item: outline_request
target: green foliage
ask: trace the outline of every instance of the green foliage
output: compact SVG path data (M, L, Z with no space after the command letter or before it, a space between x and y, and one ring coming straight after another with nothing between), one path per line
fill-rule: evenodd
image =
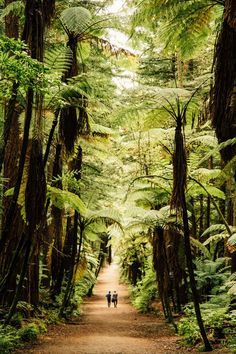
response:
M152 306L151 306L153 301L157 298L158 292L157 286L156 275L153 269L151 267L147 269L146 270L145 274L142 279L142 280L138 282L136 287L132 289L132 293L131 293L133 305L140 311L144 313L148 312L151 310Z
M72 63L72 53L69 47L60 47L60 48L56 48L48 50L45 55L44 62L48 69L50 70L50 74L52 73L56 73L60 75L60 76L67 71L70 67Z
M69 34L73 34L76 37L81 36L86 33L89 29L91 24L91 15L90 11L83 7L72 7L63 11L60 19L64 28Z
M196 278L197 286L201 295L205 295L207 297L213 294L219 294L223 292L225 295L225 299L228 296L225 294L225 290L223 286L227 281L230 275L229 258L224 257L218 258L214 261L210 260L211 259L206 260L198 259L195 260L196 270Z
M4 326L0 326L0 352L3 354L9 354L20 345L19 344L20 337L17 331L17 330L12 327L8 326L2 327Z
M10 14L14 14L16 16L22 16L24 12L24 3L23 5L22 1L18 0L19 1L13 1L4 8L0 13L0 20L2 20L7 16Z
M184 2L180 0L170 0L166 1L158 0L149 0L141 3L136 8L133 18L133 33L140 36L143 32L139 27L144 25L151 31L157 31L159 40L163 43L164 47L171 51L177 50L183 58L192 58L195 53L203 46L214 29L216 21L218 21L222 13L222 7L219 6L220 2L208 0L193 0Z
M195 318L191 318L186 317L181 319L178 324L178 334L182 336L184 336L186 343L192 345L196 344L196 343L199 339L200 335L199 334L199 328L198 326Z
M62 209L66 207L68 207L72 208L76 210L80 213L83 214L86 212L86 208L82 200L75 194L68 191L62 190L55 187L49 186L48 187L47 192L47 196L50 200L53 205L60 209Z
M33 85L35 89L42 87L43 79L42 73L46 73L43 65L36 60L32 59L27 53L27 47L24 43L19 40L12 39L1 35L0 40L0 64L1 68L0 79L0 85L1 91L0 99L6 98L10 98L11 89L11 85L13 82L17 82L25 88ZM24 74L27 72L27 75Z
M229 237L228 242L228 244L232 246L235 246L236 244L236 233L234 233Z
M38 326L34 323L32 323L28 325L19 330L18 334L19 334L20 339L25 342L36 341L40 332Z
M236 353L236 339L234 335L233 336L229 336L231 337L227 340L227 347L233 352L231 353Z

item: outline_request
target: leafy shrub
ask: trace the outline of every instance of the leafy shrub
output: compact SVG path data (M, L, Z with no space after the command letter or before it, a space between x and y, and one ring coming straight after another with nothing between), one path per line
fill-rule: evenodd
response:
M132 291L132 302L135 307L140 311L144 313L150 311L152 302L157 296L157 286L156 277L154 272L151 268L147 270L145 275L142 279Z
M34 319L34 321L36 325L38 328L40 334L48 332L47 331L47 326L45 322L46 321L44 321L40 319Z
M33 341L37 340L37 338L39 334L39 330L38 326L34 323L32 323L19 330L19 333L18 331L21 340L26 342Z
M22 314L21 314L17 312L12 316L12 318L10 322L11 326L18 328L21 328L22 326L23 317Z
M186 343L192 345L196 344L196 343L200 337L199 329L196 321L195 318L191 317L192 318L186 317L180 320L178 324L178 334L184 336L184 339Z
M56 309L51 309L47 311L46 323L49 324L55 324L59 322L58 310Z
M2 354L6 354L10 353L19 346L19 337L17 333L17 330L10 326L8 326L4 327L0 326L0 353Z
M22 315L23 317L28 318L31 314L33 311L34 310L32 305L24 301L19 301L17 305L17 309L16 307L18 313Z
M235 336L233 336L229 338L227 342L227 346L231 351L232 353L236 353L236 340Z
M228 279L230 275L230 267L227 266L228 258L224 257L225 258L219 258L214 261L210 260L206 260L198 259L195 260L196 270L195 272L196 276L196 280L199 293L204 297L208 297L211 294L217 294L225 292L224 285Z

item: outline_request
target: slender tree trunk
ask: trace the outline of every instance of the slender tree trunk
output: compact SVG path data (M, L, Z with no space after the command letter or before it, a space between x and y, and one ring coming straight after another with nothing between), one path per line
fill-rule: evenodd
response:
M73 238L72 242L73 242L72 246L72 250L70 262L70 268L67 281L67 284L62 304L59 315L64 317L66 306L67 308L70 298L71 290L75 269L77 250L77 240L78 224L78 220L79 216L77 211L75 211L73 229Z
M211 221L211 200L210 196L207 196L207 203L206 220L206 227L207 229L210 225ZM213 169L213 157L210 157L208 164L208 168L211 169Z
M52 143L55 130L58 123L58 119L60 112L60 110L59 109L55 111L54 115L54 119L52 123L52 126L50 131L46 148L44 158L44 166L45 168L49 157L50 150Z
M225 0L224 15L223 23L216 47L215 56L215 83L212 92L212 99L211 110L213 126L215 127L217 137L220 143L236 136L236 108L235 91L236 69L236 53L235 49L236 45L236 19L235 0ZM227 147L221 150L221 155L224 162L230 161L236 155L236 144Z
M212 351L212 348L206 334L201 314L198 295L195 279L194 274L194 270L191 251L190 238L187 209L185 198L185 193L183 192L182 201L183 199L183 205L182 209L183 213L184 235L184 240L186 257L191 287L194 305L197 320L201 335L204 342L206 352L207 351Z
M179 109L176 115L176 121L177 125L175 131L175 137L174 141L175 145L175 148L173 156L173 189L171 201L171 206L176 209L177 214L181 213L183 222L184 234L184 240L185 252L190 281L191 288L196 317L200 331L205 347L205 351L211 351L212 349L211 345L207 337L202 318L200 308L198 294L194 274L194 270L191 250L190 239L190 233L188 219L187 207L185 193L187 178L187 157L184 139L182 131L185 120L185 116L187 107L182 113Z
M17 177L13 195L11 201L6 217L1 237L0 242L0 255L4 249L5 244L9 233L11 232L13 224L12 223L17 207L17 202L20 190L24 168L29 137L29 133L32 115L33 105L33 100L34 96L32 88L29 87L27 95L27 106L25 118L24 132L21 151L20 157Z
M54 241L53 245L52 254L52 259L51 263L52 265L51 269L52 281L52 292L53 296L59 294L61 290L61 284L60 273L62 262L62 231L63 227L62 223L63 211L55 206L52 206L51 214L52 216L52 221L51 230L53 234L52 237ZM61 157L62 150L62 146L59 144L57 144L55 157L53 169L53 178L58 178L62 177L62 155ZM56 187L62 189L62 183L61 178L52 184Z
M199 220L199 236L201 236L204 230L204 199L202 195L200 195L199 212L200 213Z
M5 324L9 324L13 315L15 312L18 301L19 301L23 285L26 273L27 273L27 269L30 256L31 247L31 243L30 240L27 240L26 245L23 264L17 288L11 307L6 320Z

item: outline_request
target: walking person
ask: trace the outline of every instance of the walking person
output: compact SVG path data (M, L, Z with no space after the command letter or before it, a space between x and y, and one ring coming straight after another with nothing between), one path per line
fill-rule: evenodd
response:
M114 305L114 309L115 308L117 307L118 299L118 295L116 291L114 291L112 297L112 301Z
M108 291L108 293L106 295L108 307L112 306L111 305L111 291Z

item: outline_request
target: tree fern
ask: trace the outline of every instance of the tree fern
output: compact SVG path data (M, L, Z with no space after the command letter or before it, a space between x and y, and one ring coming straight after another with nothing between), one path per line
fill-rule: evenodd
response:
M212 0L192 0L188 1L174 0L169 0L165 1L161 0L149 0L144 2L140 2L134 15L133 20L133 29L135 34L135 27L144 24L152 30L157 29L159 36L166 47L172 51L177 49L181 56L187 58L192 57L195 52L203 45L207 37L211 32L211 27L214 26L214 22L222 15L223 7L219 6L219 2Z
M82 35L88 31L91 25L91 19L92 19L90 11L83 7L70 7L72 8L65 9L61 14L60 20L67 33L73 35L74 37L78 37Z

